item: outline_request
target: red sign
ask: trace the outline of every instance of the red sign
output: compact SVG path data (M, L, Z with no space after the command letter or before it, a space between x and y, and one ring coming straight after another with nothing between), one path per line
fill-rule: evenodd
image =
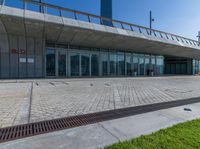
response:
M26 51L28 50L22 49L19 50L14 48L12 50L11 48L11 53L14 54L26 54Z
M12 50L11 48L11 53L14 54L18 54L18 50L13 48Z

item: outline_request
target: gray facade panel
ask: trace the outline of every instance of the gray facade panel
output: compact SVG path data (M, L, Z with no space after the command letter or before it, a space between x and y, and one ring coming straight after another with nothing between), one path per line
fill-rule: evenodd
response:
M40 77L38 78L43 77L43 70L42 61L43 57L39 55L36 55L35 58L35 77Z
M34 77L35 72L34 69L34 62L35 64L34 57L34 48L35 50L34 46L35 48L34 43L34 39L32 38L27 38L27 77L31 78Z
M18 46L19 52L19 78L23 78L27 77L27 65L26 50L27 52L26 45L26 38L21 36L21 37L18 38L19 48Z
M8 40L8 36L5 34L0 34L0 78L8 78L9 76L9 49Z
M43 45L43 39L39 38L41 39L36 39L35 42L35 77L43 77L43 71L44 73L43 68L43 59L44 61L43 51L45 48Z
M9 35L9 41L11 53L10 54L10 77L13 78L18 78L19 76L19 69L18 71L19 65L19 57L18 50L19 52L18 45L18 40L17 36L11 35Z
M1 52L0 56L1 54L1 73L0 78L9 78L10 74L9 76L9 53L7 53Z

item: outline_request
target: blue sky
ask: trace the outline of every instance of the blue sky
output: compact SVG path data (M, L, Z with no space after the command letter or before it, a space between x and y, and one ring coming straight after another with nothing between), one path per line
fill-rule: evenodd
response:
M200 4L200 0L113 0L113 18L119 20L144 26L149 26L149 11L152 10L155 21L152 28L156 29L176 34L184 36L189 38L196 39L197 32L200 30L200 9L199 11ZM100 0L46 0L46 2L69 8L74 9L99 15L100 13Z

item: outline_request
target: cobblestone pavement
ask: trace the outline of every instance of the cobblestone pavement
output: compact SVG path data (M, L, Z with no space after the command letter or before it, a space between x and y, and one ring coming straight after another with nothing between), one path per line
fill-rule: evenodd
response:
M17 124L17 118L24 100L25 100L26 95L26 91L28 84L26 83L0 83L0 128L12 125Z
M27 95L32 95L30 108L29 111L29 122L33 122L58 118L82 114L102 111L127 107L163 102L184 99L195 97L200 97L200 77L194 76L179 76L175 77L136 78L102 78L80 79L52 79L30 80L22 80L15 83L8 83L5 81L0 81L0 127L16 124L15 120L16 118L20 119L20 114L17 115L24 105L23 103ZM27 93L28 86L30 86L30 82L34 82L31 93Z

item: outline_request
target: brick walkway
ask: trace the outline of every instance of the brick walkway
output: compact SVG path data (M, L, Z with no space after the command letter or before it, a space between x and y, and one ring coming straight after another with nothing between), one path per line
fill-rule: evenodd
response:
M190 76L183 77L168 77L146 78L106 78L84 79L66 79L28 80L18 81L22 83L8 83L1 81L0 86L1 91L0 94L0 114L5 116L0 117L0 127L8 126L20 123L15 121L21 116L19 113L25 113L23 112L18 112L24 108L22 108L26 96L31 94L26 92L30 82L33 82L32 97L29 116L30 122L33 122L58 118L81 114L96 112L114 109L148 104L176 100L185 99L195 97L200 97L200 77ZM5 92L8 90L13 92ZM5 96L9 94L9 97Z
M7 126L14 125L18 116L20 110L26 95L26 90L28 86L28 84L26 83L0 83L0 128L3 127Z

